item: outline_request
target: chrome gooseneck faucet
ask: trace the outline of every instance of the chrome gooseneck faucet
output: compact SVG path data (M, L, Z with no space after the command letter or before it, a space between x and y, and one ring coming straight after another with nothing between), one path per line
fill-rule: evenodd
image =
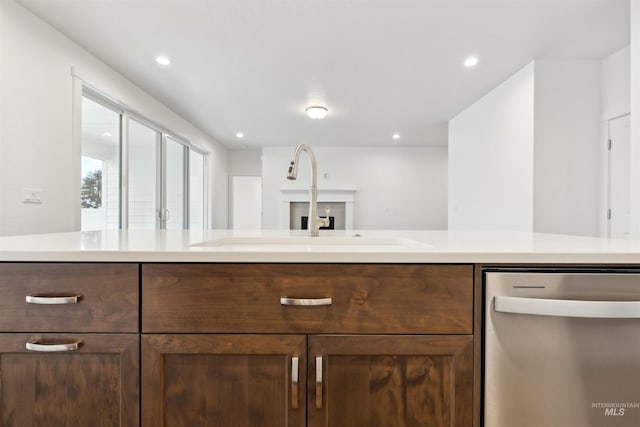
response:
M329 218L321 218L317 216L317 172L315 156L310 147L304 144L296 146L291 164L288 171L287 179L292 180L297 180L297 171L300 155L303 151L305 151L311 163L311 173L312 177L311 186L311 199L309 208L308 227L310 236L318 236L320 227L325 227L329 225Z

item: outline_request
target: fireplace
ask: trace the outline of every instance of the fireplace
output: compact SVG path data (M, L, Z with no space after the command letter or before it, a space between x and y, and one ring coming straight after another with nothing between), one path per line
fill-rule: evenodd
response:
M332 230L336 229L335 226L335 217L333 216L329 216L329 225L327 226L323 226L318 229L322 230ZM300 219L301 229L306 230L308 229L308 216L301 216ZM319 218L326 218L326 216L322 216ZM296 229L298 228L292 227L290 228L292 229Z
M321 217L329 216L331 222L329 227L320 229L350 230L354 229L353 208L355 190L328 190L318 189L318 205L317 214ZM310 193L308 189L281 189L282 203L282 228L287 229L306 229L306 224L308 221ZM307 220L303 223L303 217Z
M344 230L346 225L345 217L346 215L345 202L318 202L317 216L322 217L329 217L330 223L329 227L323 227L319 229ZM289 229L293 230L308 229L307 225L308 221L309 207L309 202L290 202Z

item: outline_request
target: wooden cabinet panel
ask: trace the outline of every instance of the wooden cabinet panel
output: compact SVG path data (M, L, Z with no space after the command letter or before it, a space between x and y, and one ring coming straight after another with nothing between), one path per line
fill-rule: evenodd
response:
M135 264L18 263L0 263L0 313L0 331L23 332L137 332L139 328L139 266ZM79 302L72 304L32 304L25 301L26 295L39 296L64 296L79 295Z
M142 342L143 367L142 412L143 427L205 426L209 425L243 427L302 427L306 425L305 404L304 400L306 383L306 337L290 335L143 335ZM294 356L299 358L299 382L295 392L292 383L292 360ZM293 402L297 391L298 400Z
M76 334L69 336L46 334L0 334L0 418L2 427L40 426L45 427L65 427L110 426L134 427L139 425L139 336L135 334ZM31 340L46 343L79 340L81 344L78 350L61 352L39 352L25 350L25 343Z
M309 336L309 357L308 418L310 427L373 426L418 427L468 427L472 426L473 336ZM321 388L316 383L316 356L322 356L323 371Z
M142 266L142 332L274 333L445 334L472 334L473 269L471 265L428 265L282 264L262 265L214 264L151 264ZM280 297L305 298L332 298L332 305L313 307L306 306L294 307L281 305Z

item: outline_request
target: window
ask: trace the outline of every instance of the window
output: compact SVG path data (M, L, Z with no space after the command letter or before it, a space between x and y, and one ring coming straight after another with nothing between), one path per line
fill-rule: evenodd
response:
M129 228L134 229L167 229L204 228L205 187L204 182L204 155L193 150L188 144L173 136L169 136L168 132L90 91L85 91L82 101L81 196L81 230Z
M83 230L108 229L118 229L120 224L120 143L121 113L83 96L82 105L82 138L81 161L81 218Z
M186 192L189 190L185 187L187 182L185 178L186 147L170 137L166 137L166 158L165 165L166 175L165 179L166 183L166 229L179 229L184 227L185 219Z
M147 229L154 229L159 228L160 192L161 185L160 178L159 152L161 147L161 133L131 118L128 122L128 166L129 171L128 180L128 228Z

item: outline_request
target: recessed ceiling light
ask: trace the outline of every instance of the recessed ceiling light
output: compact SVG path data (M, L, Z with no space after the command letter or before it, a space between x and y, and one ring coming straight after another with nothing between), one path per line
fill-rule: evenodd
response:
M398 133L396 133L392 135L393 139L397 140L398 138L399 140L400 136Z
M236 137L240 139L244 138L244 134L240 132L238 132L237 134L236 132Z
M103 136L106 137L110 137L113 135L109 132L105 132L101 135Z
M311 118L314 119L322 119L327 115L328 111L329 110L325 107L321 106L310 106L305 109L306 114Z
M170 65L171 62L168 57L164 56L159 56L155 59L157 63L161 65L166 66Z
M465 59L464 64L467 67L472 67L478 64L478 58L476 57L469 57Z

